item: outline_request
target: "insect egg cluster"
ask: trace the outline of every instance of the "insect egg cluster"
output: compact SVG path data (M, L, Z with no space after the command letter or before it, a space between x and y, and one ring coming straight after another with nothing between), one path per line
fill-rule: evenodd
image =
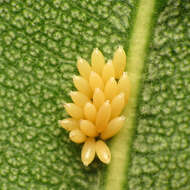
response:
M96 154L103 163L109 164L111 158L111 154L109 149L105 142L108 139L117 134L124 124L125 117L120 115L125 105L127 104L130 93L130 81L126 72L124 72L126 63L126 55L121 45L115 52L112 60L110 60L106 63L103 55L99 49L95 48L92 53L91 58L91 65L89 65L87 61L81 58L78 59L77 66L80 76L74 76L73 81L77 91L69 92L73 103L66 103L64 106L67 112L70 116L70 118L58 121L60 125L69 132L69 138L76 143L84 143L81 152L81 158L84 165L87 166L93 161Z

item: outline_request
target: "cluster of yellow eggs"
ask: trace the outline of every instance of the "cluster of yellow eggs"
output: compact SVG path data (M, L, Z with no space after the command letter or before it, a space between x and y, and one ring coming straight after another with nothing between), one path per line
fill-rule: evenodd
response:
M120 115L125 105L127 104L130 92L130 81L126 72L124 72L126 63L126 54L121 45L115 52L112 60L110 60L106 63L103 55L99 49L95 48L91 56L91 65L89 65L87 61L81 58L78 59L77 66L80 76L74 76L73 81L77 91L70 92L71 99L73 100L73 103L66 103L64 106L67 112L72 117L59 121L60 125L69 132L69 138L76 143L84 143L81 153L81 158L84 165L87 166L94 160L96 153L101 162L108 164L111 159L111 154L109 149L104 140L108 139L116 134L120 130L124 123L125 117Z

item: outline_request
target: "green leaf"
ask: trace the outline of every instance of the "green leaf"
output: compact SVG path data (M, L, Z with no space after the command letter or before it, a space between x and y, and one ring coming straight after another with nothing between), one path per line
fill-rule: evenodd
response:
M189 28L190 24L190 1L168 1L164 8L159 14L154 29L151 42L148 49L148 55L145 62L144 73L142 80L142 88L139 94L138 107L136 115L136 123L134 137L131 149L129 169L128 170L128 181L124 182L127 188L132 190L136 189L141 190L147 189L166 190L176 189L177 190L186 190L190 189L190 179L189 170L190 156L189 141L190 128L189 124L190 120L190 95L190 45L190 32Z
M95 189L166 190L190 190L189 164L190 160L189 138L190 130L189 126L190 78L190 29L190 4L189 0L164 1L146 0L93 0L73 1L63 0L0 0L0 190L73 190ZM127 69L132 81L132 93L129 104L124 112L128 118L125 126L121 132L109 142L112 152L112 162L108 167L96 160L88 167L84 167L80 159L81 146L71 142L68 137L68 133L58 126L58 121L66 116L63 104L72 100L67 95L73 89L72 76L77 73L76 60L79 55L89 61L93 48L98 47L104 54L107 59L111 58L114 51L121 44L127 52Z

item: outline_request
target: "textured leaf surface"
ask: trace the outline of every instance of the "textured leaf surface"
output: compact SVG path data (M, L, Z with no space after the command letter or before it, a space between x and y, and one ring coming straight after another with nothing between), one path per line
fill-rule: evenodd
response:
M114 49L120 44L127 48L128 35L129 33L129 25L134 7L134 1L61 1L57 0L53 1L37 0L16 1L8 0L6 1L0 1L0 190L11 189L17 190L26 189L49 189L89 189L100 185L100 176L103 165L97 161L88 168L84 167L80 159L80 146L73 143L68 139L68 134L62 129L58 127L57 121L65 117L65 113L63 107L63 103L70 100L68 96L68 92L73 89L72 78L73 74L77 73L76 68L76 59L78 55L88 59L94 47L100 48L106 56L111 58Z
M152 35L150 39L146 37L148 48L144 46L143 55L137 53L137 57L142 56L141 65L144 69L143 74L137 72L140 84L137 89L139 95L137 113L134 108L133 121L131 125L135 133L130 133L131 141L127 146L130 151L122 155L123 162L127 162L125 171L108 169L97 160L88 168L84 167L80 159L81 146L75 144L70 141L66 132L59 128L57 121L67 116L62 106L65 101L71 101L68 95L69 91L74 89L72 82L72 74L77 74L76 65L77 55L90 60L90 55L94 47L99 47L107 58L111 58L113 52L119 44L131 53L130 49L134 42L130 41L133 34L133 27L137 20L136 13L143 10L138 7L142 1L146 11L149 0L108 0L85 1L51 0L0 0L0 190L58 190L103 189L109 180L105 177L116 173L121 180L120 189L141 190L190 190L189 166L190 162L189 136L190 132L189 124L190 100L190 29L190 0L169 0L165 5L164 0L157 1L156 14L150 18L155 22L148 30ZM122 137L121 141L124 146L118 148L126 147L127 139ZM130 58L128 68L132 67L135 58ZM140 45L137 41L137 50ZM115 158L117 152L113 151Z
M190 141L189 136L190 132L190 128L189 124L190 120L190 95L190 50L189 46L190 42L190 32L189 28L190 24L190 1L169 1L160 14L156 23L151 43L148 49L150 49L148 57L145 63L145 70L143 80L142 89L140 93L139 104L136 121L137 125L133 143L131 150L131 157L127 185L128 189L133 190L169 190L173 189L180 190L186 190L190 189L190 177L189 173L190 169L189 165L190 161L190 151L189 147Z

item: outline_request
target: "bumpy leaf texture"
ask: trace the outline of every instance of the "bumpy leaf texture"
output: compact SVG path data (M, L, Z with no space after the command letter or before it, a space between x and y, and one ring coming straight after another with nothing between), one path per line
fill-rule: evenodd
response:
M85 168L82 163L80 157L80 152L81 146L73 143L69 140L67 133L58 126L58 120L67 117L62 104L66 101L70 101L68 94L69 91L74 89L72 78L73 74L77 74L76 64L77 56L80 56L89 60L93 48L97 47L101 49L107 58L111 57L116 47L120 44L126 48L130 26L130 22L134 8L134 1L96 1L42 0L27 0L23 1L15 0L1 0L0 3L0 189L4 190L17 189L36 189L50 190L57 189L89 189L100 185L100 178L103 165L96 161L91 167Z
M83 1L71 0L0 0L0 190L65 190L103 189L108 172L112 172L97 160L89 167L84 167L80 158L81 146L73 143L69 140L67 132L58 126L58 120L67 117L63 107L64 102L72 101L67 94L74 88L72 81L73 74L77 74L76 64L77 56L81 56L89 61L93 48L98 47L108 60L118 45L122 45L127 52L129 47L137 12L139 11L138 4L143 0L105 0ZM170 0L165 4L164 0L159 0L157 6L159 8L153 17L153 23L150 29L151 37L147 48L143 71L139 93L138 106L134 124L134 133L130 150L130 161L125 173L117 173L124 176L123 189L138 190L190 190L190 155L189 140L190 130L189 126L190 114L190 73L190 0Z
M151 190L169 190L173 189L180 190L186 190L190 189L190 177L189 173L190 169L190 137L190 95L190 34L190 1L169 1L159 15L155 25L154 32L152 36L152 41L148 48L149 50L147 59L145 62L145 69L143 79L142 89L140 92L139 104L137 113L136 128L133 144L131 148L131 157L127 185L128 189L133 190L135 189L142 190L146 189Z

